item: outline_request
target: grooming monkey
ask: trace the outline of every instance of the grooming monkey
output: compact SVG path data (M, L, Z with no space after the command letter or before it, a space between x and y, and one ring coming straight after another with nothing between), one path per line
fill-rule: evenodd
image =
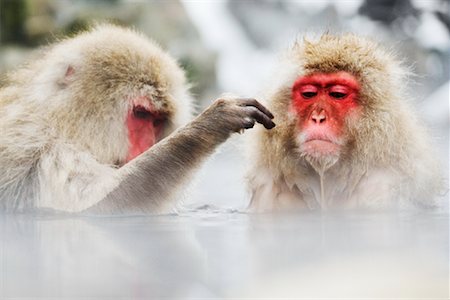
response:
M48 47L37 60L7 76L6 84L0 91L0 205L3 211L17 211L39 208L47 208L70 212L111 213L143 213L164 211L177 192L204 159L233 133L252 127L256 121L268 128L274 127L271 113L254 99L219 99L190 123L192 102L183 71L171 57L142 35L130 30L110 25L99 25L91 30Z
M256 211L281 210L294 207L314 209L363 207L378 208L434 203L432 199L439 187L440 176L427 135L411 106L409 94L413 93L407 86L407 72L395 57L372 41L350 34L339 36L326 34L316 41L299 41L287 52L277 76L278 80L264 98L267 106L274 114L277 127L270 131L256 131L251 149L253 163L248 174L249 185L252 193L250 209Z

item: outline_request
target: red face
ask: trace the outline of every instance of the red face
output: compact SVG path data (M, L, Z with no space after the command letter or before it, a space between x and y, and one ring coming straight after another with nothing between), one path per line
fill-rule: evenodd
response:
M148 149L160 140L166 123L166 116L159 114L151 107L150 103L146 97L141 97L134 100L132 108L128 112L126 123L128 130L128 137L130 146L126 160L127 163Z
M347 72L340 72L336 73L317 73L299 78L293 85L292 93L293 109L298 116L299 122L298 126L300 134L299 136L300 150L305 153L314 157L321 157L329 155L337 155L344 142L343 133L345 120L349 113L359 107L357 100L359 85L355 77Z

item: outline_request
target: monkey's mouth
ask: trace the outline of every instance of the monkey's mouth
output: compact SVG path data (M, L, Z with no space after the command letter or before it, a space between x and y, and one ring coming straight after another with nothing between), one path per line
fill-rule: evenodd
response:
M336 144L334 140L326 137L311 137L306 139L302 142L305 143L314 142L316 141L321 142L325 142L332 143Z
M339 154L341 147L342 143L338 140L336 138L321 134L313 134L309 135L303 134L299 136L299 141L300 149L301 153L317 158L321 157L330 156L335 156Z
M328 140L320 139L312 139L302 144L302 150L307 153L309 154L318 155L333 155L339 152L340 146L332 141Z

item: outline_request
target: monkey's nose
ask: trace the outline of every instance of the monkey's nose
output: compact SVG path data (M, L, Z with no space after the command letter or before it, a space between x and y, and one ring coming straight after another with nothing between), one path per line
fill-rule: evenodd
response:
M318 124L323 123L326 121L326 116L324 111L323 110L319 112L314 111L311 115L311 119L314 123Z

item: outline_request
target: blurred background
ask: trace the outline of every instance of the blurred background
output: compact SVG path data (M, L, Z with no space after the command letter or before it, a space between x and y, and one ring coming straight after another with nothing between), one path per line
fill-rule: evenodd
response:
M180 61L181 65L187 70L190 81L194 84L193 92L201 102L208 103L223 91L244 94L253 94L262 88L261 84L268 77L279 52L288 46L296 36L306 33L322 33L327 30L333 32L354 32L374 38L397 51L402 59L418 73L417 95L419 100L427 97L449 81L450 21L450 2L446 0L367 0L337 1L319 0L315 1L299 0L193 1L86 0L2 0L0 8L0 73L16 67L25 60L33 48L53 42L59 37L73 34L94 22L108 21L137 28L158 42Z
M449 299L449 211L429 212L404 212L399 214L358 212L335 214L317 212L287 215L250 215L238 213L248 202L243 179L245 165L240 148L246 134L231 138L207 163L196 180L201 188L193 188L194 197L184 203L185 210L174 216L84 218L75 216L21 215L0 216L0 298L16 297L77 298L81 297L150 299L160 297L184 298L291 297L360 299L381 298ZM331 32L353 32L372 37L391 49L416 73L411 87L420 115L427 124L439 150L444 170L448 178L449 148L450 0L296 0L191 1L83 0L0 0L0 76L26 61L33 49L84 29L89 23L106 21L136 28L158 42L177 59L186 71L200 110L224 92L254 97L269 84L279 55L298 35Z

